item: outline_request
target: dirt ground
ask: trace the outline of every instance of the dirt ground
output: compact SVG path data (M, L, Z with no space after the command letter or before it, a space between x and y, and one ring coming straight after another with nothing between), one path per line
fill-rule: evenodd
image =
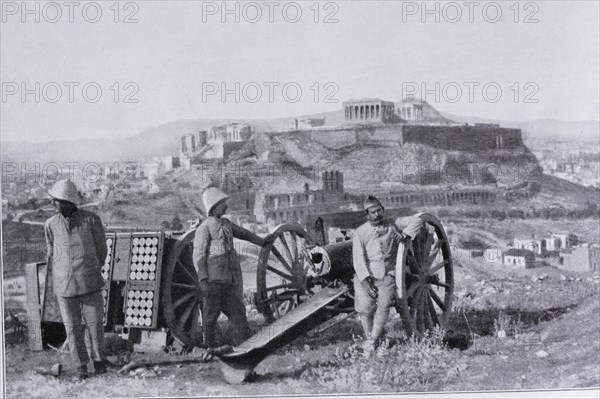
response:
M14 343L9 330L6 336L6 392L8 398L128 397L285 395L378 392L416 392L590 388L600 386L600 301L598 276L573 274L549 267L518 271L474 263L456 269L455 304L443 343L412 343L404 338L399 319L394 310L388 326L389 346L368 357L361 353L356 342L360 333L359 322L352 317L319 334L309 333L275 352L258 366L251 381L240 385L228 385L222 377L218 360L202 364L194 354L181 355L162 353L150 354L134 353L128 358L125 343L112 338L109 348L112 361L119 366L130 360L157 362L169 361L177 364L140 368L118 375L115 367L107 374L91 378L83 382L73 382L67 354L51 350L31 352L24 343ZM39 375L35 367L48 368L59 362L66 366L62 378ZM252 318L254 330L260 328L260 314ZM500 327L506 331L506 337L500 338L497 332Z

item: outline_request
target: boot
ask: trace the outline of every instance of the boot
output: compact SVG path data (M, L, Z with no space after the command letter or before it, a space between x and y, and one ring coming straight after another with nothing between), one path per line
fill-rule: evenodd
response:
M107 368L105 362L103 361L94 361L93 363L94 367L95 375L105 374L107 372Z
M369 356L373 353L376 348L376 341L372 339L367 339L363 342L362 346L363 352L365 356Z
M80 381L87 379L89 375L88 374L87 365L81 365L83 366L79 366L77 369L76 379Z

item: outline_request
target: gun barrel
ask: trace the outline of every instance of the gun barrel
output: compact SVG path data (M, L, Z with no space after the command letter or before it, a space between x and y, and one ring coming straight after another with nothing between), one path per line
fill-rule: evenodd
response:
M343 242L328 244L322 247L315 247L310 252L312 261L319 276L323 276L333 280L339 278L344 279L351 278L354 273L352 257L352 241L348 240Z

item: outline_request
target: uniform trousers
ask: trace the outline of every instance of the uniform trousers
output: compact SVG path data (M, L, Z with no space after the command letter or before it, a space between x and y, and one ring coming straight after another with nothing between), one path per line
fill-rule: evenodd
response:
M203 295L202 315L204 335L204 342L207 347L213 347L217 346L216 337L217 320L222 311L234 326L234 344L238 344L246 340L250 334L250 330L246 315L246 310L238 284L228 284L214 283L208 282L208 292Z
M387 274L381 279L375 279L375 286L377 289L377 298L372 298L365 289L356 275L354 278L355 304L355 309L358 313L367 339L377 340L381 338L383 334L385 325L388 319L390 307L393 305L394 296L396 288L395 277L391 275Z
M78 367L88 364L90 360L88 354L85 342L84 329L82 325L82 320L84 320L90 333L91 349L91 354L94 361L102 363L105 359L104 345L103 308L103 299L100 290L83 295L70 297L57 296L59 306L66 331L69 347L74 364Z

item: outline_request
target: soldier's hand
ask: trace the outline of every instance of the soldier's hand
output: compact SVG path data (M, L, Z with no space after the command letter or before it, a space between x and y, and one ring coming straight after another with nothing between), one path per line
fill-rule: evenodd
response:
M366 277L361 283L363 287L371 298L376 299L377 297L377 288L375 285L375 281L373 277L371 276Z

